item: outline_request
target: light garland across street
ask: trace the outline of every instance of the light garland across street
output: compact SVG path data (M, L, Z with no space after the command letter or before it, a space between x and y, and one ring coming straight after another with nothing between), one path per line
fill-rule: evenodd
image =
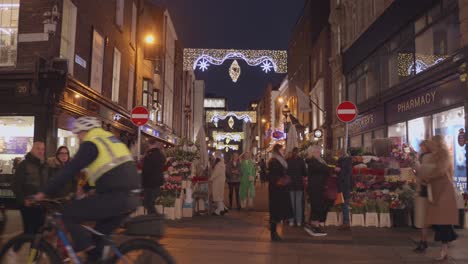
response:
M257 119L256 112L254 111L241 111L231 112L225 111L209 110L207 111L206 112L206 122L209 123L213 123L217 124L220 120L224 120L229 117L234 117L239 120L243 120L245 122L257 123Z
M240 142L243 138L244 140L244 132L227 132L217 131L213 131L212 136L215 141L223 141L227 139L231 141L238 142Z

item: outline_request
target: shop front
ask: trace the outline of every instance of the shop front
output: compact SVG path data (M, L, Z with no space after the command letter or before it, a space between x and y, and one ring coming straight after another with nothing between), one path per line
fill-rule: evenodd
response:
M464 136L465 126L465 113L467 110L464 105L465 101L463 84L458 79L458 77L453 76L417 90L393 100L385 104L386 119L388 124L388 137L397 145L407 144L417 151L419 151L419 144L424 140L436 135L443 136L451 154L455 171L454 180L458 188L463 188L465 191L467 187L466 174L466 153ZM460 136L464 139L459 140Z
M356 120L349 124L350 148L362 148L366 152L372 152L372 143L373 139L384 138L385 136L385 124L384 107L380 106L365 113L357 117Z

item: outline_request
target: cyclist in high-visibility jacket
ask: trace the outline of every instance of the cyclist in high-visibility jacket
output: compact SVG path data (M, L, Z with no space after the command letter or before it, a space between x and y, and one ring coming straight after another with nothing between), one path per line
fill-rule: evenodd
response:
M69 163L48 183L46 188L35 196L36 200L41 200L58 189L73 178L76 174L83 170L86 171L88 184L95 187L95 193L80 200L75 200L65 207L63 213L64 222L73 239L75 252L86 252L94 247L92 236L79 224L86 221L96 221L96 230L107 235L119 225L125 215L135 210L139 204L138 191L141 187L140 178L137 172L136 164L127 146L119 140L111 133L102 129L102 122L94 117L80 117L75 122L72 132L77 135L81 143L78 151Z

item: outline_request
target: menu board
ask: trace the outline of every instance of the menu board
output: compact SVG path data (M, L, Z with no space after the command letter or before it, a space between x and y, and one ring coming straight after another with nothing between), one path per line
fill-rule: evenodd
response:
M22 155L26 154L28 150L28 146L32 146L33 141L33 137L0 137L0 154L11 154Z

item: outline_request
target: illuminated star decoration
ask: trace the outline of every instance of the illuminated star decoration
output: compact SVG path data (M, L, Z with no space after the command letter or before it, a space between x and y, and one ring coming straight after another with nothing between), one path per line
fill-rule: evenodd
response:
M263 71L266 73L268 73L273 67L271 63L269 62L271 61L264 61L261 66Z
M209 64L207 60L205 59L203 59L199 61L197 65L199 68L199 69L203 71L203 72L208 69Z

